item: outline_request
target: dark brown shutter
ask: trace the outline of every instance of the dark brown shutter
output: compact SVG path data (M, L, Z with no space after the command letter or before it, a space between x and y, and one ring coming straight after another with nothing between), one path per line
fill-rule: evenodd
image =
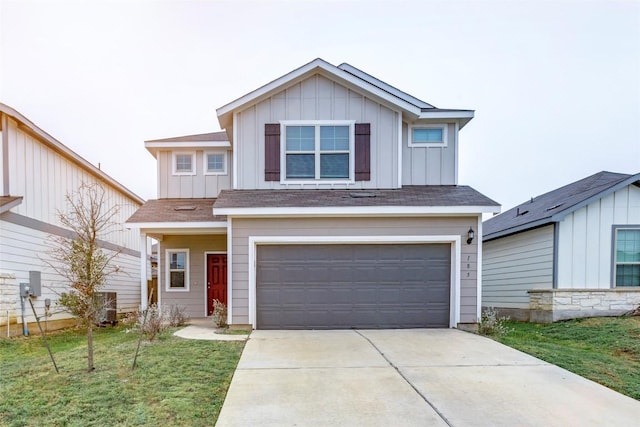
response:
M280 124L265 124L265 181L280 181Z
M355 123L355 181L370 181L370 123Z

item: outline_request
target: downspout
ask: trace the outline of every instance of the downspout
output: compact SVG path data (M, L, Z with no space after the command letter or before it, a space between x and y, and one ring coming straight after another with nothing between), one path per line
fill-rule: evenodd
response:
M558 271L559 238L559 225L558 221L553 223L554 227L553 247L552 276L552 288L557 290L558 286Z

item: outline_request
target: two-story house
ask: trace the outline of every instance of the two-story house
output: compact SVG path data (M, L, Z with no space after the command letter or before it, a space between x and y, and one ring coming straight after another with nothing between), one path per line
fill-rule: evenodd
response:
M114 225L110 233L100 236L99 245L110 255L117 253L111 263L117 271L110 275L102 291L115 292L116 311L120 314L137 310L140 304L139 267L147 263L140 260L140 240L137 233L120 226L145 202L140 197L46 132L25 116L8 105L0 104L0 327L13 334L22 333L26 322L27 330L37 331L36 320L29 303L20 296L21 283L36 285L32 281L32 271L39 275L39 290L31 298L38 316L47 322L47 329L54 329L72 324L76 321L56 305L60 293L69 291L69 281L51 268L52 239L60 237L74 237L60 220L59 213L70 213L66 197L74 195L82 184L100 184L104 190L104 211L115 208L118 212L113 218Z
M216 110L222 132L149 141L144 144L157 160L159 200L150 200L128 220L128 226L140 229L142 238L153 237L159 240L159 304L182 304L193 317L211 314L213 298L227 303L229 324L264 329L377 328L452 327L476 323L480 314L480 297L482 213L498 211L500 205L469 187L458 184L458 133L473 117L474 111L436 108L347 64L336 66L317 59Z

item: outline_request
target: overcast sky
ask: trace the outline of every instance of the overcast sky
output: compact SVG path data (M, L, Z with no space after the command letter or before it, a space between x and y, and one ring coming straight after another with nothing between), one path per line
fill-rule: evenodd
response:
M475 117L461 132L459 180L501 203L504 211L530 198L602 170L626 173L640 173L640 1L259 1L56 1L0 0L0 99L93 164L101 163L102 169L145 199L156 198L156 164L144 147L145 140L215 131L220 129L215 109L318 57L336 65L345 61L439 108L475 109Z

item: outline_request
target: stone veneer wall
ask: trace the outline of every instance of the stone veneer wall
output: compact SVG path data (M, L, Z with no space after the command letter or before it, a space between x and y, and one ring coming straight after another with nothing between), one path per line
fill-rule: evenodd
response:
M640 306L640 288L618 288L614 289L536 289L528 291L530 299L529 313L531 322L546 323L575 318L590 317L618 316Z
M16 309L16 301L18 301L18 288L14 274L4 272L0 272L0 325L7 326L7 312L11 323L15 323L17 314Z

